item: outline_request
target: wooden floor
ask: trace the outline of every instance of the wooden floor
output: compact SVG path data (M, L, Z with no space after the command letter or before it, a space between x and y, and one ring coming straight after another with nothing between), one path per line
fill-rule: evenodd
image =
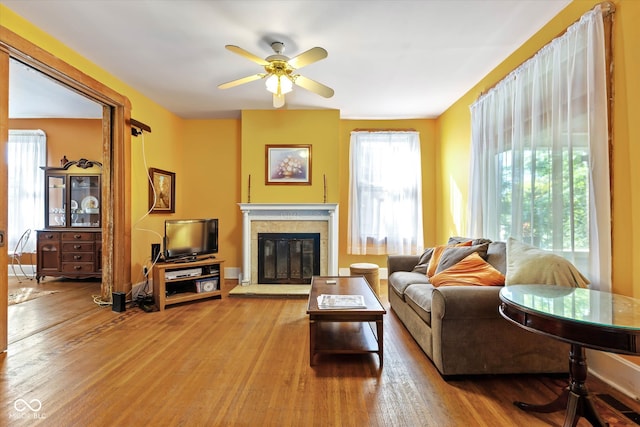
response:
M53 280L41 285L61 292L9 307L10 346L1 358L0 394L1 398L0 425L109 426L147 425L174 426L562 426L563 414L526 414L511 403L517 399L541 404L553 399L565 384L565 379L541 376L488 376L444 381L390 310L384 319L385 364L380 372L376 355L322 356L315 367L309 367L309 341L305 299L227 297L170 307L166 311L149 313L129 306L123 314L95 305L91 296L99 292L99 283ZM591 377L588 382L593 392L610 394L639 411L640 405ZM624 417L609 410L611 426L634 425ZM225 293L234 285L227 282ZM578 426L590 425L582 419ZM388 309L385 293L381 298Z

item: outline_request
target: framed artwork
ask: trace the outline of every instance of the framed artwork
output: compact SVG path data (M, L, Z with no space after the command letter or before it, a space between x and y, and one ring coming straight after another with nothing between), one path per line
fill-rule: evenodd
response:
M150 179L149 186L149 209L150 213L175 213L175 173L155 168L149 168L149 175Z
M265 180L265 185L311 185L311 145L266 145L265 159L266 157Z

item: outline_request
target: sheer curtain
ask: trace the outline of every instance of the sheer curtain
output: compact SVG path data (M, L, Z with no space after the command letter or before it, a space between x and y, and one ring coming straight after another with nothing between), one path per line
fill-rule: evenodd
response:
M565 34L554 40L471 105L472 139L469 230L472 235L504 240L509 236L557 253L571 260L592 282L592 287L610 290L611 272L611 242L607 103L604 26L600 6L596 6L568 29Z
M349 201L348 254L410 254L421 253L423 249L420 140L418 132L411 131L395 132L381 132L355 131L351 133L350 150L350 180Z
M7 147L8 181L8 248L12 251L19 238L27 228L34 230L44 226L44 173L40 166L46 165L46 134L41 130L9 130L9 137ZM36 252L35 234L32 235L25 250L25 252Z

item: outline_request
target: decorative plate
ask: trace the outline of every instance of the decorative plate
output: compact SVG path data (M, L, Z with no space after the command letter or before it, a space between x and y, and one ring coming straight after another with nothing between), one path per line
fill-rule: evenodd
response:
M78 202L75 200L71 200L71 209L78 209Z
M88 196L83 199L81 203L82 209L96 209L99 207L99 203L97 198L93 196Z

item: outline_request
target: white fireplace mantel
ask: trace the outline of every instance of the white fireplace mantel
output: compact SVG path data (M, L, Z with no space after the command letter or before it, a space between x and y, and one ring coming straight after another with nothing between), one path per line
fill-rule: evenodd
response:
M287 203L240 203L239 206L243 216L242 268L241 285L247 285L252 282L251 273L252 269L251 262L252 245L251 232L251 221L327 221L328 229L328 243L327 254L328 262L327 269L328 275L338 276L338 225L339 221L338 210L338 204L326 203L303 203L299 204Z

